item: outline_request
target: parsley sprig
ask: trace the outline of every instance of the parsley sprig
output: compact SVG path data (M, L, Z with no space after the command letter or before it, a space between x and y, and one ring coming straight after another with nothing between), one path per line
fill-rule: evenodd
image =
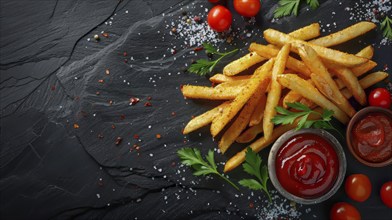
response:
M236 185L232 182L226 177L222 174L218 172L216 162L215 164L214 156L214 152L211 150L209 150L207 156L205 157L207 161L205 161L201 155L200 150L196 148L183 148L179 150L178 149L177 153L181 160L181 163L194 169L193 175L198 176L203 175L203 176L211 174L214 174L218 176L226 181L231 185L238 190L239 190L238 186Z
M267 195L270 201L272 200L267 188L267 182L269 178L268 173L268 169L266 165L262 165L262 160L260 156L256 153L249 147L248 148L246 152L245 161L245 162L242 166L244 171L249 174L257 178L249 179L243 179L239 181L239 184L245 187L249 188L253 190L260 190L264 191Z
M206 52L212 54L221 56L218 59L214 60L200 59L195 62L197 63L192 64L188 69L189 72L202 76L206 75L208 73L212 72L216 65L225 57L238 51L238 49L235 49L231 51L224 53L218 52L218 50L212 45L208 43L203 43L203 46Z
M381 30L383 31L383 36L389 39L390 40L392 40L392 19L388 17L387 15L381 23L380 22L381 26Z
M275 109L278 114L273 118L272 117L272 122L277 125L280 124L286 125L287 124L292 124L298 118L300 118L297 125L296 130L313 127L323 129L329 129L337 131L341 136L341 134L337 129L332 126L331 122L330 122L334 113L332 110L323 109L323 112L321 113L314 111L307 106L303 104L298 102L292 103L286 103L288 107L295 109L298 112L293 112L286 109L282 107L278 106ZM308 120L308 117L312 114L316 114L321 116L321 119L315 120Z
M277 18L292 15L298 16L299 6L302 0L279 0L279 5L274 12L274 17ZM318 0L306 0L306 3L310 6L312 10L314 10L319 7L319 3Z

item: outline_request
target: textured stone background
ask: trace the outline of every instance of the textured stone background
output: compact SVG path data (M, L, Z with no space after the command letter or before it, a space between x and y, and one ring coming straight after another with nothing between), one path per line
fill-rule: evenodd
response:
M180 70L196 56L189 53L192 49L183 48L182 40L169 35L171 21L176 22L184 10L205 15L204 8L212 7L207 1L153 0L107 1L103 0L11 1L2 0L0 8L0 45L1 61L0 65L1 135L0 168L0 216L4 219L46 219L50 218L107 219L223 219L256 218L265 219L262 209L269 206L263 193L243 189L239 192L215 178L197 178L192 176L190 171L180 166L175 152L180 148L199 146L204 152L217 146L208 134L207 128L185 137L181 134L181 130L192 115L197 115L217 104L198 101L184 100L179 90L180 85L188 83L203 85L209 84L206 78L184 73ZM352 6L355 1L330 1L322 1L319 9L312 11L303 8L299 17L285 18L271 24L273 8L277 1L264 1L262 10L256 19L255 34L243 41L236 39L234 46L242 49L237 58L246 52L246 43L254 41L263 42L260 33L268 27L289 31L313 22L337 23L337 27L328 28L329 32L353 24L343 7ZM379 200L378 191L382 183L392 179L391 167L372 169L359 164L347 151L348 173L366 173L373 181L373 196L364 203L351 202L361 211L363 219L388 219L392 214ZM391 46L380 46L380 33L378 30L341 47L353 53L368 44L376 44L375 59L379 64L376 70L381 70L385 64L392 65ZM331 204L338 201L349 201L341 188L336 195L326 202L317 206L297 206L302 219L327 219ZM217 161L224 161L244 145L238 145L225 156L217 155ZM109 33L109 37L97 42L91 37L103 31ZM229 174L232 180L240 180L245 175L238 169ZM236 19L233 26L242 29L245 22L240 16L234 15ZM130 97L140 97L140 103L129 106ZM277 195L275 200L285 205L290 204ZM123 138L121 145L115 145L115 139L119 136ZM177 50L173 56L170 51L175 45ZM265 162L268 151L261 153ZM145 106L150 96L151 108ZM134 150L134 144L140 145L140 150ZM162 134L162 139L156 139L156 134ZM234 47L223 43L220 47ZM110 75L105 74L106 69L110 69ZM205 56L203 51L198 57Z

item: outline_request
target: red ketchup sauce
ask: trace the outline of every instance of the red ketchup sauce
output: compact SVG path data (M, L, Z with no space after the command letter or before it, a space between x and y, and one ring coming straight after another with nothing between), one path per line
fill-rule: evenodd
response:
M334 184L337 178L339 170L339 163L337 155L334 149L328 141L318 135L312 134L300 134L293 137L285 143L283 145L278 151L275 164L277 176L278 179L283 188L290 193L296 196L307 199L316 198L328 192Z
M392 119L386 115L382 113L370 113L360 120L353 126L353 131L352 142L353 148L357 155L363 159L370 162L382 162L392 157Z

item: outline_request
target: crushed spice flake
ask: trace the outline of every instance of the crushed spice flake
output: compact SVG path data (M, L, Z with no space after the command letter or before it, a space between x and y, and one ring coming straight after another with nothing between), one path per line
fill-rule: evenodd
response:
M116 127L113 123L111 126L112 129L115 129Z
M123 138L119 136L120 137L117 137L115 141L115 145L120 145L122 142Z
M98 139L103 139L104 137L102 133L99 133L97 136Z
M110 75L110 70L108 69L106 69L105 72L106 75Z
M151 102L148 101L144 103L144 106L147 107L151 107L152 106Z
M103 32L105 33L102 33L102 36L106 38L109 38L109 34L107 32Z
M129 105L133 105L137 104L140 100L139 98L133 97L131 99L130 97L129 104Z
M99 83L103 84L105 82L103 81L105 80L102 79L98 80L98 82Z
M159 139L161 139L162 135L161 137L161 134L156 134L156 138Z
M81 127L76 123L74 123L73 126L74 129L79 129Z

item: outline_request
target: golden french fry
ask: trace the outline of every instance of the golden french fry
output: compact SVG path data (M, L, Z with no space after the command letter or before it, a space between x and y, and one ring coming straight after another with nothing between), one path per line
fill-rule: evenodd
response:
M224 75L228 76L232 76L237 74L247 69L252 66L265 60L267 59L258 55L254 52L252 52L238 59L233 61L224 67L223 72Z
M248 83L235 98L229 106L223 110L223 112L214 118L211 125L211 133L214 138L231 120L241 109L244 105L249 99L255 91L256 91L260 84L262 84L265 90L269 83L270 79L270 71L274 62L274 59L270 59L270 60L257 69Z
M353 95L356 100L362 105L366 105L367 101L367 98L365 92L361 86L357 78L351 70L347 68L343 67L336 67L332 69L332 72L342 81L343 81L346 86L350 91Z
M236 140L237 143L248 143L255 139L257 135L263 132L263 123L258 123L260 124L255 125L251 127L250 127L241 134Z
M264 135L266 139L272 138L271 137L274 125L271 120L276 114L275 108L278 104L280 99L282 87L277 81L277 76L283 73L285 69L286 63L290 50L291 45L286 43L282 48L278 54L275 62L273 67L270 88L269 92L268 92L266 105L264 113L263 125Z
M249 81L245 79L243 80L232 81L224 82L214 87L214 89L219 90L229 89L235 87L241 87L245 86L248 82Z
M263 88L265 91L265 89L262 84L260 84L256 91L253 94L243 108L239 114L239 115L228 129L226 130L218 144L219 148L222 153L225 153L231 145L246 127L248 124L253 111L254 111L256 106L260 101L261 98L264 93Z
M262 93L261 96L261 98L255 109L252 114L250 119L249 124L250 127L254 126L258 124L262 121L264 114L265 107L266 103L266 97L265 93Z
M293 124L283 125L279 126L275 128L270 139L265 139L267 138L262 137L254 142L250 145L249 146L253 151L257 153L268 146L272 143L283 134L288 131L293 129L296 127L299 120L295 120ZM239 165L245 161L245 157L247 148L245 148L227 161L224 168L224 172L228 172L239 166ZM310 120L315 120L321 117L317 114L312 114L307 118ZM322 108L318 108L314 111L322 112Z
M292 51L298 52L294 46L294 44L304 44L312 47L317 53L321 58L329 61L335 64L343 66L352 67L357 66L364 63L368 61L368 59L345 53L335 50L306 42L305 41L296 39L288 35L273 29L268 29L264 31L264 38L270 43L282 46L285 44L290 43L292 44Z
M345 112L351 117L356 113L355 109L351 106L347 99L341 94L339 89L324 65L318 57L317 53L309 46L302 44L298 44L294 46L296 46L299 53L303 61L312 72L311 77L312 80L321 93L323 94L341 108Z
M311 84L305 80L293 74L283 74L278 76L278 81L281 85L286 87L299 93L304 97L312 101L318 105L326 109L334 110L334 117L344 124L346 124L349 119L345 113L341 110L334 104L325 97Z
M360 80L359 81L360 84L363 89L369 88L371 86L383 80L388 77L388 73L382 72L383 71L379 71L377 72L371 73L364 77ZM346 88L342 90L342 93L347 99L351 97L352 95L352 93Z
M292 103L297 102L303 98L300 94L292 90L290 90L284 97L282 103L283 101L283 106L284 108L288 108L287 104L285 103Z
M251 75L235 76L228 76L221 74L216 74L208 79L214 83L219 83L235 81L246 80L251 78Z
M247 69L252 66L265 60L266 60L266 58L260 56L253 52L250 53L238 59L233 61L224 67L223 72L224 75L231 76L235 75ZM288 34L291 36L295 38L303 40L307 40L312 39L319 36L320 34L320 25L317 23L312 23L312 24L296 30Z
M363 21L355 24L337 32L330 34L326 36L309 41L310 43L326 47L329 47L337 45L346 42L350 40L366 33L377 27L376 24L375 24L371 22Z
M190 120L186 126L183 131L183 134L187 134L194 131L211 123L214 117L221 111L223 111L223 108L227 107L229 103L228 101L227 101L216 107Z
M249 50L255 52L261 56L268 58L271 58L276 57L279 52L279 49L276 49L268 46L255 43L251 43ZM288 68L293 70L304 76L305 78L309 78L311 73L304 63L290 56L289 56L287 60L287 64L286 64Z
M239 86L227 88L214 88L203 86L184 85L181 90L184 96L184 97L192 99L198 99L219 100L231 100L235 98L240 93L243 88Z
M355 55L362 57L369 59L373 59L372 58L374 54L374 48L370 45L364 48Z

